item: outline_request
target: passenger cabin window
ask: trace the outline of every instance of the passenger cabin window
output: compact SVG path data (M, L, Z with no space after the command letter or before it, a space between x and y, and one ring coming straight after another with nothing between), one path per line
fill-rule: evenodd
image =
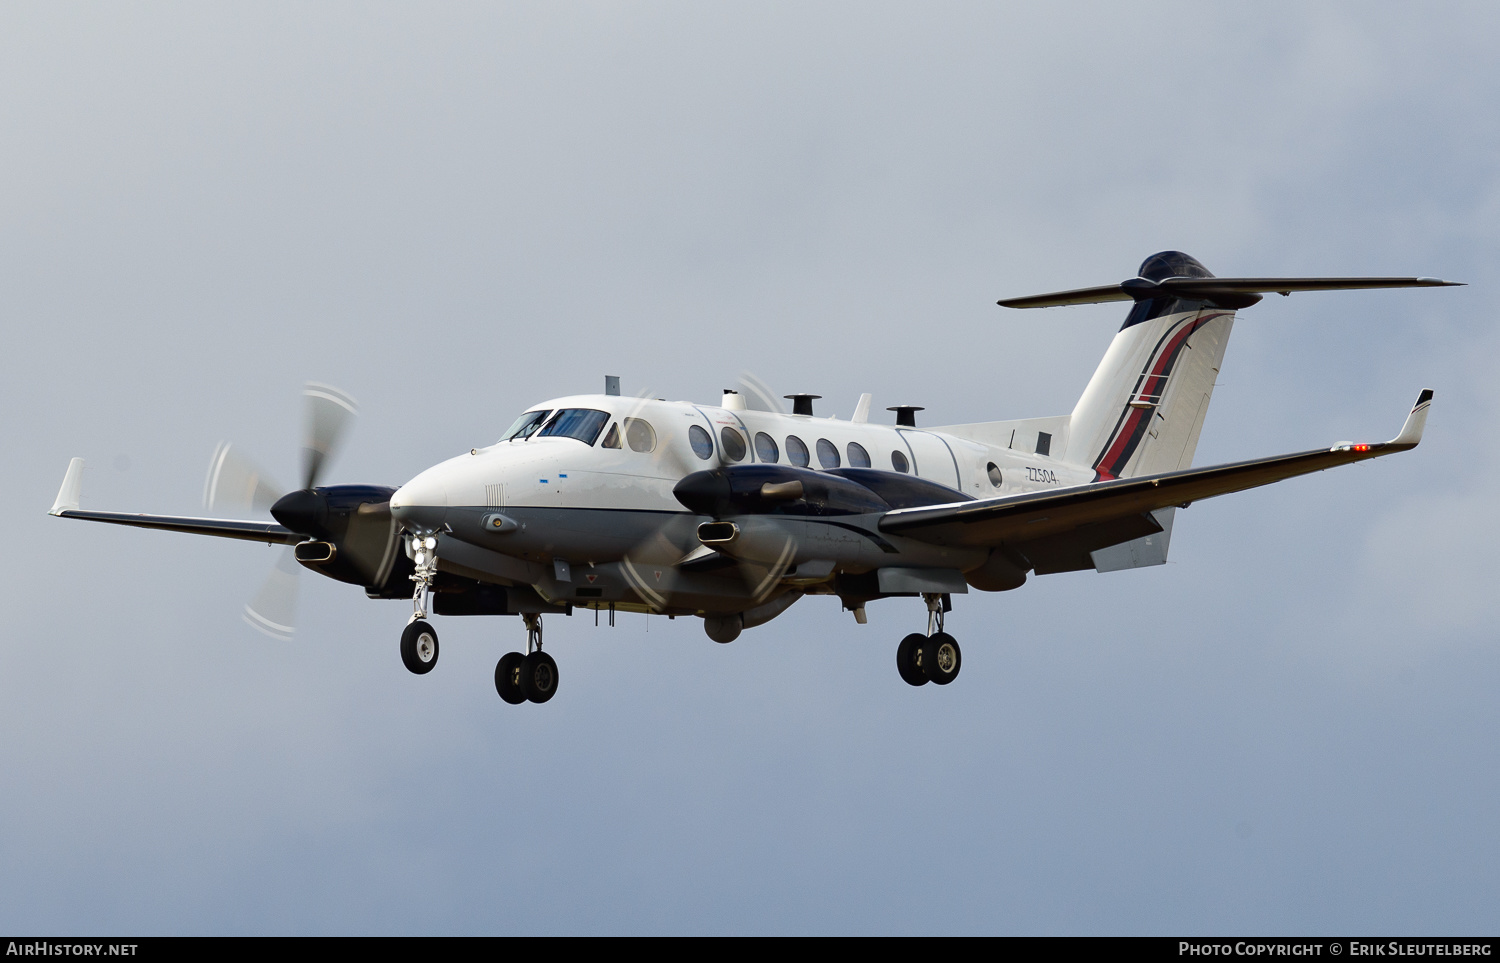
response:
M805 443L798 436L789 435L786 440L786 448L788 457L792 464L799 467L808 467L810 463L810 453Z
M908 460L905 454L899 451L892 451L891 457L892 465L895 471L903 473L908 473L910 468Z
M819 439L816 444L816 448L820 464L825 469L832 469L840 467L841 462L837 447L830 441L826 439Z
M755 448L757 456L764 463L777 463L779 459L779 449L773 438L765 432L758 432L755 437Z
M602 443L602 448L615 449L620 449L622 446L620 436L619 425L617 424L611 426Z
M693 451L701 459L708 460L713 454L714 449L712 438L706 430L697 424L689 427L689 440Z
M722 449L726 458L732 462L738 462L743 460L747 452L747 448L743 436L735 429L727 426L721 429L720 437Z
M847 446L846 451L850 467L861 468L867 468L871 467L871 461L867 451L860 444L851 442Z
M500 441L523 440L530 437L550 414L550 410L540 410L525 413L516 420L501 438Z
M626 440L632 451L644 453L653 451L656 446L656 435L651 425L642 419L632 418L626 418L624 421Z
M590 409L560 409L546 424L540 431L540 437L567 437L582 441L587 445L592 446L610 417L607 412Z

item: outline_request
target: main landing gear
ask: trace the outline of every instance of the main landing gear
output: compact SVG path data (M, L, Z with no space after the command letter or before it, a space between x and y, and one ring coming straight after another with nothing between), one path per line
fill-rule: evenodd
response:
M557 690L559 675L555 660L542 650L542 624L540 614L522 614L527 631L527 654L512 652L500 658L495 671L495 686L501 698L510 705L525 702L544 703L551 699ZM414 612L402 635L400 649L403 664L414 674L426 674L435 667L439 651L437 633L427 621L427 597L437 573L436 538L431 535L412 535L409 544L409 552L415 564L413 604Z
M943 631L944 615L948 608L947 599L940 595L928 594L924 596L928 609L928 634L912 633L903 639L897 649L897 667L902 680L913 686L921 686L930 681L943 686L955 680L961 668L961 650L955 638Z
M542 651L542 626L540 614L523 614L528 636L527 655L516 652L508 653L498 661L495 672L495 687L502 700L513 705L527 701L543 703L551 699L556 692L559 678L557 666L551 656Z

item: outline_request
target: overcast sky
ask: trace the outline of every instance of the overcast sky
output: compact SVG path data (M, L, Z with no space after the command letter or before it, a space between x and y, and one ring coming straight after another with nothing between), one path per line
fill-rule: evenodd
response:
M1500 898L1496 475L1500 209L1500 14L1492 4L1001 4L43 5L0 7L0 314L7 360L0 401L11 527L0 570L13 610L0 642L0 930L44 933L1492 933ZM1012 313L997 298L1118 281L1160 249L1187 250L1219 275L1433 274L1468 288L1276 297L1240 315L1196 456L1198 465L1394 435L1420 388L1437 392L1426 440L1417 451L1199 504L1179 514L1166 567L1038 577L1016 592L958 597L948 626L965 648L957 684L910 689L895 673L895 643L925 623L918 600L873 602L868 626L817 598L721 647L693 620L548 618L560 694L546 706L505 706L491 686L494 660L525 642L519 619L438 619L443 659L431 676L407 674L396 647L409 607L304 573L297 640L273 643L238 620L277 556L257 545L46 518L70 456L85 457L84 508L194 514L214 444L231 439L287 483L296 477L302 382L329 381L360 400L362 416L328 481L399 484L434 462L493 439L527 405L622 377L625 391L710 402L744 369L847 418L858 397L926 406L925 425L1068 412L1124 315L1119 305Z

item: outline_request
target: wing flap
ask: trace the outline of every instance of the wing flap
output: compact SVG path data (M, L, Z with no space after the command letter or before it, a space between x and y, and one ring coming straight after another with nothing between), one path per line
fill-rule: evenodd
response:
M1152 514L1143 513L1085 525L1057 536L1015 545L1016 550L1029 561L1036 574L1040 575L1097 568L1096 562L1092 556L1094 552L1161 532L1163 527Z

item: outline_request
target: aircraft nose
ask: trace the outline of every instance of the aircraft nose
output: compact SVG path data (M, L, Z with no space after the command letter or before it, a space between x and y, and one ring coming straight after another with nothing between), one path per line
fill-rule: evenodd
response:
M391 500L392 515L400 522L412 524L422 528L435 528L441 526L445 517L449 499L446 484L437 472L427 470L396 490Z

